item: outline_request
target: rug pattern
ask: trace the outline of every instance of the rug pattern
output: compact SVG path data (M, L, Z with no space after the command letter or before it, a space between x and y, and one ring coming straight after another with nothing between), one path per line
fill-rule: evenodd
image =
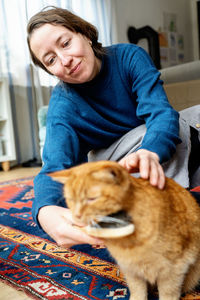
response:
M34 198L33 185L33 177L24 179L0 183L0 279L5 282L18 289L22 290L34 299L54 300L61 299L75 300L80 299L94 299L98 300L103 299L113 300L122 299L126 300L129 299L129 292L123 275L105 248L101 246L82 245L76 246L70 249L59 247L41 230L36 225L32 220L31 211L32 202ZM196 290L193 294L187 295L181 299L188 300L200 300L200 291ZM159 300L156 293L149 296L149 300Z

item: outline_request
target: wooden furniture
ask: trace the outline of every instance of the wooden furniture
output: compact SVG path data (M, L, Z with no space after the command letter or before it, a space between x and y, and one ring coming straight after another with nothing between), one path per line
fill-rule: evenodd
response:
M0 162L4 171L8 171L10 168L10 161L17 159L16 158L16 153L14 137L13 123L11 109L10 94L9 96L8 82L7 78L3 77L0 77Z

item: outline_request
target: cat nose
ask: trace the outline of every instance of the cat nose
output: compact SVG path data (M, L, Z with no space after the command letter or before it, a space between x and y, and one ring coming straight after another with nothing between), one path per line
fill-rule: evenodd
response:
M80 219L81 217L81 204L77 203L74 211L74 216L77 218L75 219Z
M81 216L81 214L76 214L75 217L77 220L80 220Z

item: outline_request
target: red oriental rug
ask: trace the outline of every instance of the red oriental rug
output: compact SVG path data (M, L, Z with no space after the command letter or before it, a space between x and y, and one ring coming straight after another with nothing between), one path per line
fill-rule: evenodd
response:
M129 299L129 291L123 276L118 267L104 247L85 245L76 246L70 249L59 247L45 234L36 225L32 220L31 211L32 202L34 198L33 185L33 178L27 178L18 180L0 183L0 279L6 283L18 289L22 290L34 299L53 300L59 299L78 300L94 299L98 300L102 299L106 300ZM185 300L200 299L200 289L197 289L195 292L182 298ZM150 294L149 300L158 300L157 294ZM200 191L200 188L195 190Z

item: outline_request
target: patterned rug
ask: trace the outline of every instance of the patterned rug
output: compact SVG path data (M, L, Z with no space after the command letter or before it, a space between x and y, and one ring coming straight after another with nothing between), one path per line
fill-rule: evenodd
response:
M70 249L59 247L46 235L40 230L32 220L31 211L31 207L34 196L33 187L33 177L24 179L0 183L0 279L6 283L18 289L22 290L34 299L52 300L63 299L73 300L100 299L108 300L129 299L129 292L125 281L123 275L105 248L101 247L86 245L80 245ZM184 296L183 300L200 299L200 288L198 294L198 290L192 294ZM149 300L158 300L156 293L149 296Z

